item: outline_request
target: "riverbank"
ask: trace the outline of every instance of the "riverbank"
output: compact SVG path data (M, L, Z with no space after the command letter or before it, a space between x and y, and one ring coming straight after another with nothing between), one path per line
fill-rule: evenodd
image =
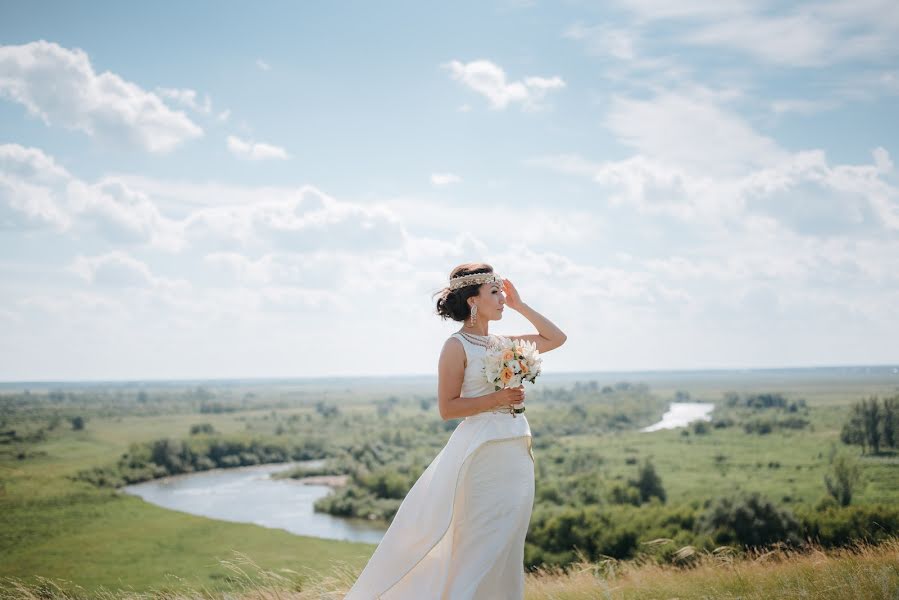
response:
M219 520L254 524L269 528L284 530L294 534L334 540L375 544L379 542L385 528L367 521L343 518L315 511L316 501L330 494L334 488L346 483L346 476L314 476L301 479L277 478L273 476L300 469L318 467L322 460L312 460L223 469L216 469L161 478L123 487L122 491L161 507Z
M701 402L672 402L669 406L668 410L664 413L660 421L654 424L641 429L640 432L653 432L668 429L673 429L686 426L697 421L711 421L711 414L715 407L713 403Z

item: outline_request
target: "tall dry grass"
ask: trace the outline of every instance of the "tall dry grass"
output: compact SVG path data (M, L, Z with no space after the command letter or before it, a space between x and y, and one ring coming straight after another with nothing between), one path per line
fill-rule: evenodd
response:
M678 551L679 566L664 566L642 561L577 562L564 569L540 569L527 574L526 600L641 600L732 599L737 600L802 599L827 600L834 599L899 600L899 539L894 538L878 545L859 544L851 548L828 551L813 546L798 551L782 548L736 556L730 549L722 548L712 552L699 552L689 546ZM107 600L189 600L200 599L235 600L340 600L359 573L339 565L331 574L323 577L314 573L289 570L269 571L262 569L247 556L235 553L235 558L221 562L230 573L227 590L193 589L178 581L148 592L121 590L85 590L65 582L39 578L30 583L7 578L0 587L0 599L65 600L96 598ZM427 591L423 591L422 600L428 599Z
M682 548L676 555L682 566L663 566L647 562L610 560L598 563L580 561L565 571L545 569L527 575L526 600L550 599L561 600L612 599L616 600L685 599L723 599L758 600L781 599L899 599L899 539L893 538L879 545L858 544L854 547L826 552L818 547L808 547L802 550L778 549L749 553L737 558L729 547L720 548L713 552L698 552L691 547Z

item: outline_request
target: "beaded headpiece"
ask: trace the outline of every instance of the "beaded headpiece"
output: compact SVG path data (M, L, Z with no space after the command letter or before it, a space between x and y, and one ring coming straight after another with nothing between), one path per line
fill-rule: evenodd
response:
M450 278L449 289L453 290L476 284L493 283L498 283L501 287L503 284L502 278L498 275L494 273L477 273Z

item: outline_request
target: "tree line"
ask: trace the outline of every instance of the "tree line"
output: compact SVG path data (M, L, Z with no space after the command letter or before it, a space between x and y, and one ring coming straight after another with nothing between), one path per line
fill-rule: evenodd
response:
M863 453L879 454L883 446L895 450L897 446L897 429L899 429L899 394L880 400L876 395L861 400L852 406L849 419L844 425L841 432L841 441L848 445L861 445Z

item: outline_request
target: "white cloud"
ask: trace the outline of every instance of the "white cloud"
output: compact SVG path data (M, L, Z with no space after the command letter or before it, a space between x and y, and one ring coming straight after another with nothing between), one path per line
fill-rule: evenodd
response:
M432 184L436 186L444 186L455 183L461 182L461 178L457 175L450 173L432 173L430 179Z
M169 251L180 251L185 243L180 224L175 220L165 217L159 210L155 202L147 195L131 188L125 183L114 178L104 178L94 184L89 184L73 179L66 188L66 192L70 209L90 227L112 241L128 243L145 243Z
M179 222L163 215L150 197L131 188L128 184L113 177L106 177L93 184L82 181L69 173L50 156L35 148L28 148L14 144L2 144L0 148L0 222L22 226L48 225L59 231L69 230L72 235L88 232L98 234L104 239L119 243L146 244L170 251L180 250L184 245Z
M190 284L183 280L176 280L159 277L153 274L147 264L124 252L116 250L101 255L90 257L80 256L76 257L71 266L71 271L90 283L115 287L159 288L181 290L190 289Z
M763 16L748 15L732 17L700 27L683 37L690 44L729 47L749 54L760 60L770 63L804 67L823 65L832 60L833 49L832 45L836 37L830 26L811 15Z
M0 230L17 230L45 226L49 226L60 231L68 229L70 225L70 217L64 210L60 208L52 192L46 187L32 184L17 178L0 173Z
M605 120L606 126L625 144L652 158L704 173L739 174L757 167L775 164L786 156L775 141L754 131L741 117L721 106L720 102L694 94L690 95L678 92L668 92L646 100L616 96Z
M374 251L400 247L404 229L397 215L383 206L371 206L339 201L310 186L304 186L296 190L282 190L274 199L242 205L207 207L191 213L184 222L186 234L192 243L213 242L232 244L236 241L244 245L258 245L307 252L315 250L337 250Z
M270 64L261 59L257 59L255 65L261 70L266 71L270 71L272 67L271 66Z
M174 100L196 112L208 115L212 113L212 103L208 94L205 94L202 104L198 99L199 95L195 90L191 89L163 88L157 88L157 91L162 97Z
M892 172L894 165L887 151L881 147L877 147L871 152L874 158L877 171L881 174L886 174Z
M682 33L674 34L679 40L688 44L732 49L750 56L761 62L790 67L818 67L841 62L861 59L887 61L899 52L894 42L899 32L899 23L894 4L889 0L862 0L855 2L833 0L822 2L808 1L782 6L736 0L718 3L700 2L683 2L673 3L656 0L619 0L643 23L665 20L677 21Z
M51 157L39 149L27 147L12 143L0 144L0 172L8 175L43 183L69 179L70 174Z
M569 174L592 177L608 195L604 197L610 206L632 208L641 214L668 217L700 227L707 233L749 232L754 228L784 227L804 236L825 238L835 236L863 238L878 232L899 231L899 190L889 179L893 166L889 153L882 147L872 151L873 165L831 165L822 151L808 151L782 155L778 163L741 173L717 174L713 171L676 165L641 155L618 161L595 163L576 155L545 156L528 160L527 164Z
M755 5L750 0L728 0L712 3L701 0L686 0L674 3L663 0L619 0L619 4L623 5L644 19L672 19L695 18L724 18L745 12Z
M70 216L59 203L50 187L69 180L70 176L64 168L57 164L55 160L38 149L24 147L17 144L0 144L0 229L14 230L20 228L27 228L49 226L60 231L67 229L71 223Z
M583 42L590 53L599 56L610 56L619 60L631 61L637 58L637 53L635 49L636 37L635 30L611 27L606 25L588 26L578 23L571 26L562 35L567 38Z
M831 99L823 100L789 99L781 99L771 102L771 109L774 113L779 115L791 113L797 114L805 116L823 112L837 107L837 102Z
M501 67L487 60L477 60L465 63L455 60L441 65L450 71L452 78L487 98L492 109L504 109L513 103L521 103L524 110L538 110L542 108L541 101L547 92L565 87L565 83L559 75L549 78L533 76L526 77L521 81L507 81L506 75Z
M229 150L233 154L239 158L247 160L285 160L290 157L284 148L265 143L248 141L243 140L232 135L227 137L227 146Z
M29 113L42 119L46 125L56 124L94 136L135 145L153 153L166 153L184 142L201 136L204 132L182 112L170 109L156 94L149 92L111 72L95 73L87 54L79 48L70 50L53 43L41 40L18 46L0 46L0 95L25 106Z
M0 204L24 219L27 215L26 202L32 202L34 218L41 217L41 207L46 207L44 222L73 223L73 235L95 234L112 243L145 245L166 251L180 252L197 245L208 252L237 247L274 248L308 251L318 248L329 250L350 249L356 251L402 248L405 233L399 216L384 204L367 205L338 201L310 185L299 188L231 185L212 182L197 184L118 174L105 176L94 182L86 182L59 170L52 158L37 150L0 145L0 180L15 184L14 191L0 198L9 198L8 203ZM28 171L30 164L46 164L46 170L32 173L26 178L16 175L17 171ZM65 175L50 183L43 182L55 172ZM25 163L7 160L11 156L19 156Z

